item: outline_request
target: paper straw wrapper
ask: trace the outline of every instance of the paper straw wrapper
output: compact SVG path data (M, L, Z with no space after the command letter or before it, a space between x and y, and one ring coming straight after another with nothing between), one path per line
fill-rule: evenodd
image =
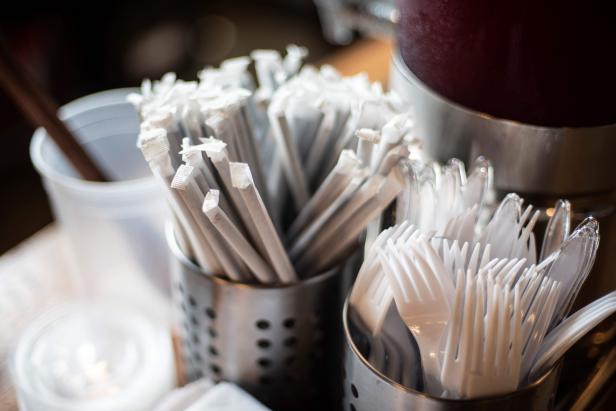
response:
M230 163L230 169L232 182L233 186L239 190L246 207L255 223L262 242L265 246L267 258L269 262L273 267L282 283L292 283L298 281L298 277L290 261L286 251L270 218L261 197L254 184L250 170L247 164L241 163Z
M244 236L230 220L225 213L219 206L219 190L210 190L206 196L203 205L203 211L212 224L236 253L246 264L260 282L264 284L271 284L276 282L276 278L272 270L246 240Z
M242 281L246 279L245 273L245 268L241 262L237 260L236 256L230 253L226 247L224 241L219 235L217 231L207 219L203 218L201 208L204 198L201 194L192 177L193 168L182 164L178 169L171 183L171 187L179 192L181 198L195 221L205 240L201 245L204 246L209 243L211 249L219 260L225 274L233 281Z

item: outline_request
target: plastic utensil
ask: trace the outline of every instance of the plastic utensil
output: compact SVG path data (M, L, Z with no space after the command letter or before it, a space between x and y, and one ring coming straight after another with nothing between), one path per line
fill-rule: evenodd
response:
M450 316L449 299L437 276L441 276L440 280L450 280L442 273L438 274L430 269L416 244L411 244L410 249L397 247L390 241L386 249L387 253L380 251L379 255L383 269L387 276L398 312L418 343L424 372L424 382L426 391L433 394L439 395L442 391L439 379L440 371L437 358L441 339Z
M383 231L377 238L369 251L361 267L350 295L349 301L367 327L372 336L376 336L382 328L384 320L393 298L387 279L383 274L380 262L378 258L378 250L382 250L388 241L406 241L413 236L420 234L407 220L401 224Z
M534 364L529 374L529 380L533 381L540 377L556 363L578 340L590 331L597 325L615 312L616 312L616 290L589 304L566 319L550 332L543 341L540 352L534 360Z
M553 210L553 213L548 222L545 232L540 255L540 261L542 261L549 255L559 250L561 245L569 235L571 214L571 205L569 201L565 200L558 200Z
M599 242L599 228L598 223L594 218L590 217L582 222L565 241L561 246L559 253L555 260L547 271L546 276L561 282L563 291L559 297L550 328L554 328L568 313L582 285L586 279L594 262Z

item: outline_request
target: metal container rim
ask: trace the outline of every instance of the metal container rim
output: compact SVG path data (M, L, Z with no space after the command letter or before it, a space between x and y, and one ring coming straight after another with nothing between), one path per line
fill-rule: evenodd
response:
M191 275L197 272L220 286L254 290L258 291L279 290L291 290L297 288L302 288L311 286L317 283L324 282L336 275L339 271L339 266L307 279L302 280L296 283L273 285L240 283L231 281L216 276L203 270L189 259L185 255L180 249L176 241L172 222L167 222L165 228L167 243L174 257L178 259L180 263L190 268Z
M444 403L457 404L468 404L490 402L496 399L503 400L507 398L517 396L526 391L530 391L544 383L550 376L554 372L560 367L559 361L552 369L548 371L540 378L531 384L510 393L499 395L494 395L471 399L455 399L436 397L420 391L404 386L384 375L370 364L356 346L349 329L349 316L348 318L349 296L345 300L342 312L342 317L343 329L346 343L352 351L362 363L367 368L385 383L389 385L396 390L400 390L410 395L414 395L425 399Z
M603 132L609 135L616 133L616 123L595 126L575 127L566 126L556 127L548 127L532 124L527 124L514 120L493 116L487 113L470 109L455 102L440 94L424 83L408 68L402 59L399 48L395 48L392 58L393 67L397 70L408 80L412 82L433 98L468 116L495 123L507 127L545 133L551 133L574 134L578 132L586 132L590 131L597 132Z

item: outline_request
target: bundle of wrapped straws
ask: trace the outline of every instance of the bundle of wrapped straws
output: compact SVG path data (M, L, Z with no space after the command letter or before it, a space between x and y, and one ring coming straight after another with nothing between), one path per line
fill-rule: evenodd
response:
M141 94L132 94L129 99L137 109L142 121L138 144L153 173L164 188L173 214L176 238L181 249L205 271L238 282L273 284L289 284L314 276L338 265L358 247L361 233L403 190L403 174L398 161L417 155L412 118L395 95L383 92L379 83L370 83L366 76L341 77L332 67L301 67L307 50L290 45L285 56L270 50L257 50L249 56L224 61L219 68L207 68L199 73L199 81L181 81L170 72L157 82L143 81ZM248 72L253 60L257 81Z

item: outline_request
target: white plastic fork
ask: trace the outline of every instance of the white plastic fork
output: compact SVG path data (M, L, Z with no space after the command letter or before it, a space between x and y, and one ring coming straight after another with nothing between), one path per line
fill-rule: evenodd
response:
M476 299L480 301L469 315L473 317L471 352L471 366L464 382L463 394L465 398L473 398L506 393L514 391L518 385L521 361L521 327L520 294L519 287L515 287L512 292L508 287L502 288L495 284L488 282L486 290L487 294L487 315L483 315L481 308L482 297Z
M449 299L442 288L438 278L432 270L426 270L418 260L422 252L412 245L410 249L401 249L389 241L384 251L378 251L383 269L386 274L399 314L415 338L418 344L424 373L424 389L431 394L440 395L442 391L439 379L440 369L438 362L438 357L441 338L449 320L450 314L450 308Z
M376 336L382 328L384 320L393 298L387 280L383 275L378 256L377 251L383 248L388 241L399 241L406 242L411 236L420 234L407 220L402 223L385 230L378 235L366 256L355 281L349 299L349 303L353 307L372 335Z
M535 225L540 215L540 211L536 210L530 219L528 219L533 208L533 205L527 206L518 223L517 236L513 248L511 252L511 256L515 256L519 258L524 258L531 264L535 264L537 260L535 237L533 231Z
M471 321L470 312L475 312L475 303L480 299L465 298L466 292L470 295L473 291L472 283L473 279L468 270L465 275L461 269L456 272L456 283L455 296L449 323L446 331L440 377L443 391L442 396L449 398L460 398L464 395L465 375L470 364L471 334Z
M450 246L447 239L441 239L433 238L431 244L439 249L439 254L443 262L445 271L449 273L450 277L454 281L454 277L458 270L465 272L469 269L472 273L476 273L481 268L490 268L500 260L495 259L490 262L491 247L488 243L484 248L480 243L475 242L469 258L468 253L471 243L465 241L460 249L458 240L454 240ZM443 242L439 248L438 244L439 240Z
M500 258L525 258L528 265L536 264L537 260L537 256L535 238L533 230L540 215L538 210L531 214L533 207L529 204L522 213L522 206L523 200L516 194L510 193L503 200L499 206L483 232L480 241L484 245L491 244L493 248L493 256Z

